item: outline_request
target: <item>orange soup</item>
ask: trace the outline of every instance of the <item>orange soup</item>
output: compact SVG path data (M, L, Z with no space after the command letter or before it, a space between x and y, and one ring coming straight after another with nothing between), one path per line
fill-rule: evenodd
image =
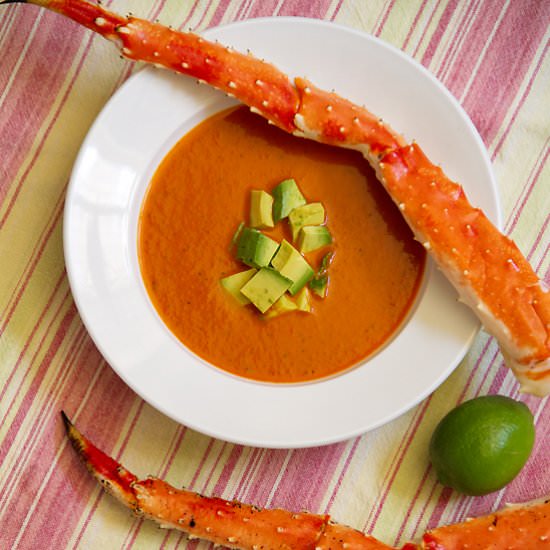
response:
M420 285L426 256L365 160L357 152L334 148L288 135L242 107L220 113L205 121L181 139L165 158L154 175L142 207L139 231L139 253L142 276L153 305L166 325L187 348L211 364L239 376L268 382L297 382L323 378L348 369L374 353L389 340L406 317ZM334 258L329 268L329 288L326 298L312 297L312 313L292 312L266 320L252 305L241 306L221 288L220 278L248 269L236 259L230 243L240 222L248 223L251 189L262 189L268 192L286 178L294 178L308 202L320 201L325 207L328 226L333 237ZM280 241L283 237L292 242L287 223L280 222L269 234ZM321 256L317 255L313 267L318 269Z

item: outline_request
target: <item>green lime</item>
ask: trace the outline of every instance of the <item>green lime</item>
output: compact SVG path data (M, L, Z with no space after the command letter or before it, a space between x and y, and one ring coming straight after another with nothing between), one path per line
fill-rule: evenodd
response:
M497 490L503 487L516 477L527 461L533 448L535 433L533 415L525 404L504 396L492 395L473 399L464 403L452 410L440 421L433 434L430 444L430 457L438 478L441 483L467 495L483 495Z

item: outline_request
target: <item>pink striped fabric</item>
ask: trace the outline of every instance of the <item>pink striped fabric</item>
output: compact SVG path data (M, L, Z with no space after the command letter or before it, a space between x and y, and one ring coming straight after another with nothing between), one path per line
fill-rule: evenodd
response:
M101 448L140 474L151 473L198 491L269 506L331 514L335 519L364 530L395 546L420 536L426 528L494 510L506 503L550 495L550 408L546 401L518 394L517 383L503 365L496 343L481 332L462 364L445 384L418 406L390 424L358 438L325 447L297 450L272 450L244 447L213 439L171 421L137 397L106 364L83 327L69 289L63 261L61 234L63 203L70 170L86 132L109 97L136 68L131 63L120 60L110 45L72 22L33 6L5 5L0 12L0 549L125 548L208 548L206 543L189 542L182 533L160 530L132 516L98 488L87 474L65 439L58 411L65 409ZM174 0L114 0L108 6L117 11L132 13L177 27L199 31L231 21L268 16L300 16L331 20L383 38L421 62L459 99L477 127L489 151L499 183L505 217L505 231L513 237L542 278L550 284L550 195L548 158L550 149L550 3L537 0L419 0L415 2L319 0L191 0L179 3ZM509 395L526 403L536 417L537 438L533 454L519 477L500 492L477 498L464 497L439 485L427 459L427 442L439 418L453 406L469 398L490 393Z

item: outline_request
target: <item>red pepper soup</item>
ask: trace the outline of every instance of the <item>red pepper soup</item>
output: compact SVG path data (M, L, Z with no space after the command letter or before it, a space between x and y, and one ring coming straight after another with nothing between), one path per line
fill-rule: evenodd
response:
M216 367L242 377L269 382L301 382L323 378L346 370L373 354L391 338L405 318L418 292L425 264L425 254L364 159L357 152L334 148L288 135L241 106L218 114L203 122L180 140L164 159L154 175L144 201L140 218L138 244L141 273L151 301L167 327L191 351ZM248 223L251 189L261 189L270 192L278 183L293 177L308 202L320 201L326 210L327 224L333 239L328 291L325 297L311 296L311 313L293 312L267 319L252 305L241 305L223 290L220 279L248 268L236 259L231 243L235 231L241 222ZM288 225L284 221L265 233L280 241L283 237L292 242ZM322 256L321 252L312 259L312 268L318 269Z

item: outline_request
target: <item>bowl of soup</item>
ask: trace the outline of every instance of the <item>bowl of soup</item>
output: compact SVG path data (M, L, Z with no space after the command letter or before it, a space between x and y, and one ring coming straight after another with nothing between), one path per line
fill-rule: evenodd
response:
M240 105L208 118L182 138L161 162L150 183L141 211L138 244L141 274L150 299L162 321L185 346L208 363L237 376L265 382L284 383L308 382L335 375L361 363L390 341L409 314L423 280L426 253L416 240L397 209L376 179L372 169L357 152L341 149L290 136ZM292 175L308 203L323 204L333 242L307 258L317 272L323 259L331 253L326 294L321 298L310 292L308 313L304 314L295 310L273 318L269 309L263 316L253 305L241 305L221 289L220 278L246 270L230 245L236 227L250 219L250 195L253 190L269 192ZM287 220L283 220L263 232L277 242L293 242Z
M341 150L285 134L231 99L183 77L148 68L133 76L113 97L97 119L80 151L67 196L64 231L66 265L75 301L92 338L111 366L140 396L171 418L209 435L238 443L268 447L299 447L326 444L356 436L385 423L411 408L437 387L459 363L478 329L477 321L456 299L454 290L432 266L364 159L355 151ZM236 24L209 31L209 37L269 59L292 75L306 75L320 85L368 106L406 136L416 138L493 218L498 217L498 204L487 155L472 124L453 98L425 71L396 50L362 33L312 20L278 18ZM322 203L332 239L329 247L305 255L316 273L330 251L329 288L324 298L310 293L310 310L268 317L251 304L241 305L226 293L220 281L247 268L235 254L234 235L241 223L249 224L252 189L271 194L280 181L293 178L308 203ZM287 219L261 231L272 240L293 242ZM343 56L363 69L351 72L339 60Z

